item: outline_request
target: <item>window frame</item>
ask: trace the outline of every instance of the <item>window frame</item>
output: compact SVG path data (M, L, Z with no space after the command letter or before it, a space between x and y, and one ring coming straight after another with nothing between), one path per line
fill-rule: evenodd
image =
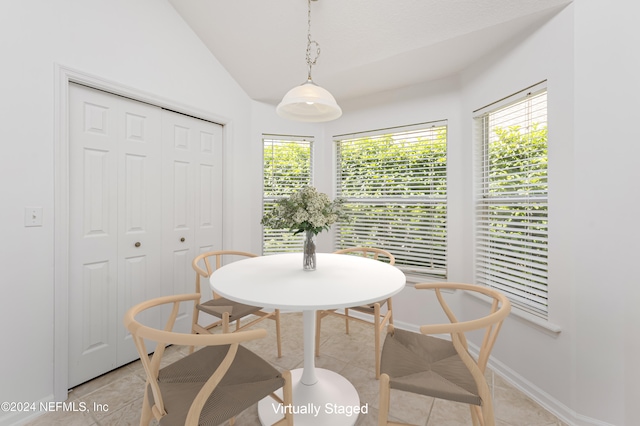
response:
M262 134L262 192L261 217L263 217L266 210L265 205L268 203L274 203L291 195L294 191L299 190L302 186L313 185L314 177L313 178L314 150L314 136ZM265 195L266 187L265 183L266 179L266 165L265 150L267 142L271 142L272 148L274 144L297 143L302 146L308 145L309 153L308 180L302 179L291 186L287 187L287 191L277 195ZM288 230L280 230L270 229L262 225L261 240L261 250L263 255L282 253L298 252L302 251L303 245L303 235L294 235ZM283 250L277 250L269 249L267 241L267 235L271 235L275 240L280 239L283 245Z
M517 309L539 318L548 319L549 288L548 275L549 268L548 223L549 218L548 159L548 114L546 81L543 81L480 109L474 111L476 138L474 193L474 261L473 274L475 283L488 286L503 292ZM507 179L493 179L488 175L491 171L489 147L493 127L488 122L492 115L496 116L522 104L523 114L544 96L544 100L539 102L544 104L544 120L544 137L533 118L525 118L519 121L512 119L504 121L510 125L530 126L527 131L519 134L520 141L528 139L531 144L541 144L540 140L544 138L544 157L531 157L525 166L519 165L518 172L508 169L514 182L519 180L524 183L504 186ZM532 176L527 183L517 177L519 173ZM492 233L500 236L491 239ZM514 164L505 162L499 165Z

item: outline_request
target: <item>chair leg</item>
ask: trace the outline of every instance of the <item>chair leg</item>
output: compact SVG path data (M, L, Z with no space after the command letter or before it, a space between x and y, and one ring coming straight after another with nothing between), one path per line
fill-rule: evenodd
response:
M345 318L345 322L346 334L349 334L349 309L347 308L344 309Z
M481 383L478 383L479 390L479 394L482 400L482 406L471 405L472 419L474 421L474 425L487 426L495 426L495 421L493 407L493 402L492 393L490 387L483 376Z
M225 312L223 315L222 324L223 329L223 333L229 333L229 313Z
M477 411L480 412L480 426L495 426L495 419L493 407L493 402L490 396L487 401L482 401L484 402L481 408L479 406Z
M388 298L387 301L387 310L389 313L389 324L392 325L393 325L393 315L392 302L392 298Z
M390 403L390 396L389 377L387 374L383 374L380 376L379 397L379 407L378 426L387 426L388 422L389 409Z
M479 407L474 405L470 405L470 411L471 415L472 423L473 426L483 426L483 422L481 418L481 415L477 412L479 411Z
M288 370L282 373L285 380L285 383L283 387L283 402L285 406L292 405L292 383L291 374ZM293 413L289 409L285 415L285 417L287 426L293 426Z
M282 374L285 381L284 385L282 388L282 399L280 400L276 395L272 394L273 398L277 400L285 407L292 407L292 391L291 376L290 371L286 370ZM285 414L284 417L273 424L272 426L293 426L293 413L291 409L284 409Z
M141 416L139 426L149 426L152 419L152 413L151 408L149 403L148 392L148 387L145 383L145 390L143 398L143 402Z
M280 317L280 313L279 309L276 309L275 312L276 337L277 343L277 354L278 358L282 358L281 338Z
M374 329L375 337L374 335L375 347L375 351L374 355L375 361L375 376L378 380L380 376L380 359L381 355L380 344L380 310L380 306L377 302L374 306Z
M317 311L316 314L316 320L315 341L315 355L316 357L320 356L320 341L321 325L321 321L323 317L323 311Z
M195 331L195 326L198 322L199 318L199 311L195 306L194 309L192 317L192 322L191 333L193 334L197 334L196 329ZM194 346L190 346L189 349L189 354L193 353L194 351Z

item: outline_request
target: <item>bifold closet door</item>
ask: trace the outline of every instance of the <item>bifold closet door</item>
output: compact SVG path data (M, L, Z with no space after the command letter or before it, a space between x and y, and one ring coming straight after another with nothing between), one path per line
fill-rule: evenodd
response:
M69 295L69 386L74 386L137 358L137 353L122 323L123 314L133 304L160 295L161 231L161 190L159 180L161 172L161 109L142 103L71 83L69 95L70 139L69 167L70 195L69 217L70 243L69 264L70 272ZM144 319L159 324L160 315Z
M163 275L163 288L166 294L194 293L195 273L191 265L193 258L202 252L222 249L222 190L222 126L170 111L164 110L162 114L163 162L162 186L163 190ZM192 308L183 304L176 322L176 329L185 332L190 332ZM202 287L203 297L207 297L210 292L206 279ZM166 310L163 317L169 314Z
M71 83L69 95L69 177L70 183L69 252L69 386L74 386L138 358L138 354L122 322L125 311L136 303L163 295L194 292L195 275L190 262L200 252L222 248L221 228L222 170L222 126L115 95ZM146 324L161 327L167 315L161 311L154 311L141 318ZM178 329L189 332L191 310L184 306L177 321Z

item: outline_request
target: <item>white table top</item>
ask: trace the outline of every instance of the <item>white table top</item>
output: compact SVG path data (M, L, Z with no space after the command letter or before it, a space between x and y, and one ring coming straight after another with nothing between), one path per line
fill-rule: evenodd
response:
M401 291L407 279L400 270L383 262L358 256L339 254L317 253L317 269L313 271L304 271L302 265L302 253L287 254L271 255L245 259L228 264L215 271L210 278L211 287L220 295L238 302L266 308L297 310L334 309L365 304L388 298Z

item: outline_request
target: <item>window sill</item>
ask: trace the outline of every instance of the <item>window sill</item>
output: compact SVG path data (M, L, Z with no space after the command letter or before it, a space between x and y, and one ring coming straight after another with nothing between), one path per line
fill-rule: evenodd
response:
M559 325L550 322L544 319L523 310L517 306L512 304L512 309L510 314L523 320L530 324L535 326L545 332L554 335L561 333L562 329ZM408 275L406 275L407 280L405 285L412 287L421 282L446 282L448 280L431 277L419 277ZM469 295L490 304L492 303L492 299L487 296L481 294L468 292ZM446 291L452 293L456 290Z
M563 330L560 326L550 322L544 319L523 310L517 306L512 304L511 315L515 316L537 327L542 329L543 331L552 333L555 335L559 334ZM481 294L473 293L467 293L473 297L479 299L489 304L492 303L492 299L487 296Z
M423 283L442 282L447 282L447 280L443 278L431 277L412 275L409 273L405 273L406 281L406 285L413 286L415 286L415 284Z

